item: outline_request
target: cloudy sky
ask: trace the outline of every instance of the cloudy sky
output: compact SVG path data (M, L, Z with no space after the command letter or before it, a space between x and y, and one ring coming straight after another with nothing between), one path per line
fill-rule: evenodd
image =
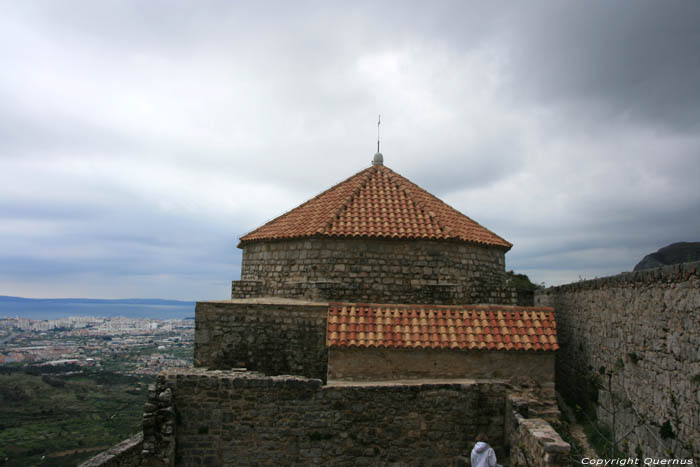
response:
M384 163L513 243L506 266L549 285L629 271L644 255L675 241L700 241L700 3L696 1L554 1L318 2L30 1L0 0L0 296L211 299L228 298L231 280L240 278L237 237L368 166L376 147L376 118L381 113Z

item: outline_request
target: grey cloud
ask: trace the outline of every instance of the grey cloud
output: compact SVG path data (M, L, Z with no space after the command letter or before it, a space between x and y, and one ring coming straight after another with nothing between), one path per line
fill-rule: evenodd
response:
M673 242L682 241L694 241L700 231L700 203L695 203L665 210L648 210L640 209L625 213L618 218L604 220L586 215L575 221L559 221L555 224L543 226L532 225L522 229L515 228L514 237L521 240L507 256L508 267L518 270L546 270L567 269L587 271L586 276L601 276L605 274L599 271L613 270L613 273L632 269L643 256ZM567 278L555 280L549 278L548 283L565 283Z
M67 290L78 289L85 286L86 278L101 279L101 289L115 289L118 295L122 283L130 283L131 290L138 291L139 296L152 296L149 289L159 276L167 276L173 284L170 296L182 298L207 296L225 298L227 287L212 284L220 284L235 278L239 274L240 254L235 247L236 241L229 232L216 231L210 226L200 230L192 226L189 220L172 220L168 222L159 215L164 224L169 224L166 229L143 236L105 232L110 226L106 225L96 229L87 224L77 232L51 235L45 248L18 248L19 252L11 253L9 248L24 242L7 234L0 235L4 246L0 259L3 266L0 272L0 290L4 282L17 281L59 283ZM131 224L123 231L142 232L143 222L139 223L139 218L135 216L127 220ZM80 294L87 296L95 296L88 286ZM48 240L39 236L30 242L40 242ZM43 290L37 289L36 294L43 295ZM202 285L204 280L211 285ZM11 289L2 292L11 294ZM79 254L71 252L82 250Z
M100 208L94 205L75 203L58 203L43 199L33 202L22 199L4 199L0 201L0 221L14 220L18 219L27 220L31 219L40 220L61 220L65 221L92 220L99 218L102 214Z
M420 180L419 184L430 192L442 197L449 195L451 191L459 189L473 189L487 186L522 170L524 162L519 150L519 142L514 138L504 135L490 135L480 139L472 146L460 148L457 142L447 149L439 141L435 148L428 148L425 154L415 154L406 174L413 173L416 175L408 178Z
M700 119L700 62L697 45L700 41L700 4L690 0L661 5L657 2L644 0L636 2L612 1L574 2L576 1L524 3L507 18L498 32L503 35L509 58L509 94L520 100L524 94L541 105L562 106L573 120L591 120L595 126L601 123L599 119L641 122L686 131L697 129Z
M72 119L57 115L30 115L18 113L12 113L8 107L4 107L0 112L0 159L12 157L44 157L58 153L68 153L78 150L88 152L95 156L111 155L133 152L139 144L115 129L106 128L94 122ZM7 103L7 99L2 100Z

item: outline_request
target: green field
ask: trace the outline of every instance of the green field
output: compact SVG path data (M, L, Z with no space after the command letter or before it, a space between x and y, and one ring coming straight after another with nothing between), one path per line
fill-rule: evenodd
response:
M147 386L155 377L139 377L119 375L108 371L87 370L76 374L54 374L46 375L28 374L15 367L0 373L0 466L74 466L113 445L140 431L143 405L146 400Z

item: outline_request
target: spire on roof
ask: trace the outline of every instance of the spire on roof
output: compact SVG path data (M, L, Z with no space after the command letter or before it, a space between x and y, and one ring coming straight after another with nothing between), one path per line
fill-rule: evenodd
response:
M378 119L377 127L378 127L377 133L378 137L377 142L377 151L374 156L373 158L372 165L383 165L383 156L380 152L380 139L379 135L381 134L379 132L381 117L379 114Z

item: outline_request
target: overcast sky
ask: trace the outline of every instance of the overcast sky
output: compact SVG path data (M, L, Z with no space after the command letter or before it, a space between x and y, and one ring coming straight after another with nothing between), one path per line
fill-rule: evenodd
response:
M700 1L547 1L326 2L28 1L0 1L0 296L61 297L223 299L230 295L230 280L241 278L238 237L369 165L376 148L376 118L382 113L382 149L386 165L515 244L506 257L507 267L550 285L630 271L644 255L675 241L700 241Z

